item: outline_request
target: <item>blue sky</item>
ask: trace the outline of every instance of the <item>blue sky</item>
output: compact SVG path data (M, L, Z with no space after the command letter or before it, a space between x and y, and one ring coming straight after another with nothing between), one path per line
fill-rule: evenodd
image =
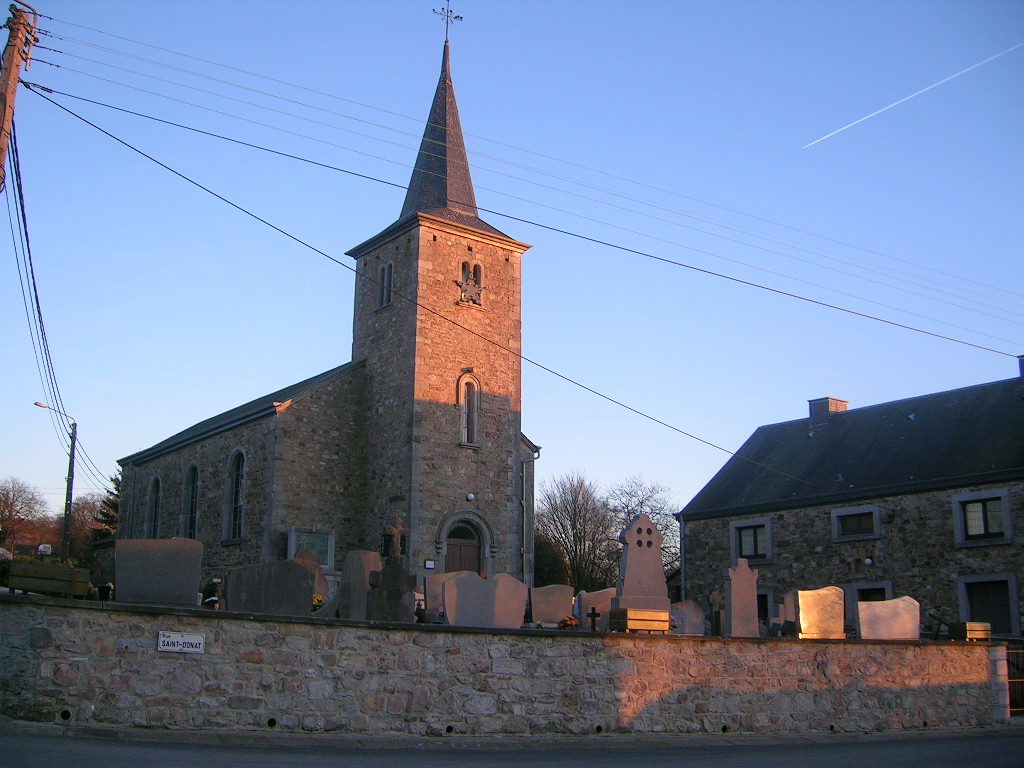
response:
M524 368L524 431L543 448L539 480L577 469L606 487L635 474L667 486L681 507L729 457L684 433L734 451L758 425L805 417L807 399L832 396L850 400L850 408L1016 376L1024 343L1024 216L1024 48L1018 48L810 147L804 145L1024 41L1024 4L1015 1L781 2L528 2L465 0L452 8L466 18L451 30L453 75L478 198L485 220L534 247L523 257L524 355L675 428L659 425L527 364ZM22 88L17 98L16 123L37 285L60 390L87 453L106 476L118 459L207 417L351 359L352 273L204 193ZM391 184L297 163L58 95L62 104L232 201L337 258L397 218L420 136L438 74L443 33L438 0L313 2L289 11L272 2L223 0L191 10L154 2L48 0L38 5L46 35L24 80L306 157ZM67 454L38 400L46 400L33 355L10 237L0 269L0 343L6 354L0 477L16 476L41 490L55 511L62 506ZM668 263L651 256L755 283L995 350L939 339ZM78 491L96 487L80 469Z

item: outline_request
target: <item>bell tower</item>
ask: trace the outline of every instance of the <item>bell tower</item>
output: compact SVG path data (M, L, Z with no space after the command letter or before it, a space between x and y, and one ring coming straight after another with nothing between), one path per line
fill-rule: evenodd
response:
M538 450L521 435L521 255L530 247L509 237L479 218L450 74L449 43L445 41L439 80L401 214L396 222L349 252L357 261L352 360L366 364L366 403L367 519L359 536L368 544L399 516L410 531L405 552L409 569L420 575L472 567L490 573L507 572L527 581L532 559L532 471L524 471Z

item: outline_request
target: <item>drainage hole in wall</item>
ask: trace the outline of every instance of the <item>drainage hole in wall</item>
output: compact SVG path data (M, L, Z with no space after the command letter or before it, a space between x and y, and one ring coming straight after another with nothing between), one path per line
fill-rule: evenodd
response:
M272 717L270 717L266 722L266 724L268 728L272 728L276 727L277 723L276 718Z
M721 732L723 733L727 733L729 730L729 726L727 725L723 725L721 728Z
M595 729L595 733L599 734L603 732L603 728L601 725L597 725Z
M65 721L69 721L72 717L72 713L67 709L65 709L60 712L59 716L61 720Z
M454 732L454 728L452 725L448 725L445 729L446 733L450 734Z
M830 724L829 729L833 733L836 729L834 724Z
M923 721L923 727L926 728L928 727L928 721Z

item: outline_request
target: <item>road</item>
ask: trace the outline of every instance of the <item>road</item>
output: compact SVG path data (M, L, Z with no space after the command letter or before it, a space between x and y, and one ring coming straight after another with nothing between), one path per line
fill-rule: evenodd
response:
M990 768L1024 768L1024 727L1015 728L880 734L809 736L712 736L648 737L617 736L463 741L445 738L428 741L401 739L399 745L379 738L369 742L357 738L279 737L271 739L265 733L233 734L229 744L215 743L217 736L163 732L147 734L148 739L73 736L70 731L6 729L0 733L0 754L4 765L30 768L66 765L78 768L181 768L185 766L214 766L218 768L290 768L424 768L441 764L458 768L573 766L642 766L646 768L744 768L751 765L760 768L834 768L876 766L891 768L962 768L969 765Z

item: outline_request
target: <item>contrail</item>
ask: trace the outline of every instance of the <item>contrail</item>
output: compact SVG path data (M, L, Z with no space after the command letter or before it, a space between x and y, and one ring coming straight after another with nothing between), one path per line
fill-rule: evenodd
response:
M989 57L966 68L935 83L915 92L840 128L805 145L801 148L806 149L856 125L884 112L964 74L1008 53L1024 46L1024 42L1021 42L1001 52Z

